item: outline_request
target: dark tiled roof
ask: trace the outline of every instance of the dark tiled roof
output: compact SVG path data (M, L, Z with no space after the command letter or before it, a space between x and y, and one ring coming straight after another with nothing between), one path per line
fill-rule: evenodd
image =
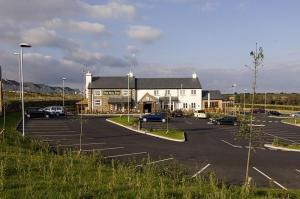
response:
M105 77L93 77L92 79L92 83L90 83L88 88L95 89L101 88L102 89L124 89L128 88L128 77L126 76L120 76L116 77L112 76L109 76ZM131 78L130 79L129 87L132 89L136 88L135 87L135 77Z
M201 89L201 85L198 78L192 79L194 78L137 78L136 81L136 85L137 89L177 89L181 88L186 89Z
M194 78L134 78L134 77L130 79L130 88L135 89L133 88L140 89L181 89L179 88L188 89L201 89L201 85L198 78L192 79ZM126 89L128 86L128 80L127 76L120 76L118 77L93 77L92 79L92 83L90 83L89 88L94 89L100 88L103 89Z
M213 100L223 100L224 98L220 91L218 90L203 90L202 93L202 99L204 100L208 100L208 93L210 93L210 99Z

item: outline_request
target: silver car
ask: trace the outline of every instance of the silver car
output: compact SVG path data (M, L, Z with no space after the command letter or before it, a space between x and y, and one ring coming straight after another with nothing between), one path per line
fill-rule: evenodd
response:
M294 113L293 113L289 116L296 118L300 118L300 112L296 112Z

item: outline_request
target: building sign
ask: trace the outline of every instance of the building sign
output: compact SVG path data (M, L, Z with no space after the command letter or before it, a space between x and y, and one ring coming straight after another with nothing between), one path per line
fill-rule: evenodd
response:
M107 90L109 91L103 91L103 95L120 95L120 91L111 91Z

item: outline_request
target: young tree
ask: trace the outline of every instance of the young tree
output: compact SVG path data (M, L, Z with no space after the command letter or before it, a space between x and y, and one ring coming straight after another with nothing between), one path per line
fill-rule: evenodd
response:
M258 67L261 65L264 58L263 49L262 47L257 48L257 42L255 51L251 51L250 54L253 60L253 67L250 69L252 69L254 74L253 78L252 89L251 110L250 118L249 131L249 145L247 158L247 162L245 180L246 185L249 181L249 169L252 146L252 142L254 137L255 139L256 132L253 127L253 112L255 100L256 89L257 79Z

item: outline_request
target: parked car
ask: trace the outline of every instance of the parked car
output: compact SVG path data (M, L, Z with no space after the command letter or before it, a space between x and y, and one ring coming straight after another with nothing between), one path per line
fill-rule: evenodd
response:
M176 110L172 112L171 115L173 117L183 117L183 112L180 110Z
M261 109L259 108L257 109L253 109L253 113L256 114L261 113L265 113L265 109Z
M276 111L268 111L268 115L274 116L278 116L282 115L280 112Z
M47 106L49 107L45 107L44 110L45 111L49 113L50 115L54 116L58 116L65 115L65 109L61 106Z
M203 119L207 118L207 115L204 110L199 110L194 113L194 117L200 118L204 118Z
M224 116L226 117L222 117L217 119L213 119L212 122L213 124L220 125L232 125L237 126L238 124L238 122L237 117L233 116Z
M150 113L152 114L147 114L140 117L139 120L142 122L164 122L162 123L166 122L167 116L167 114L161 113Z
M295 112L293 113L289 116L296 118L296 117L299 118L300 116L300 112Z
M30 107L26 109L25 112L25 117L28 118L49 118L50 116L51 115L47 112L43 110L45 109L38 107Z

